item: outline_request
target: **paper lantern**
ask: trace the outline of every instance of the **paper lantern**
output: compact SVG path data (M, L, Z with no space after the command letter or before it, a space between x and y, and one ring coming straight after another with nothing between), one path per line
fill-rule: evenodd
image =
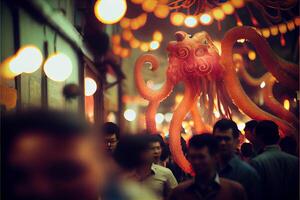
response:
M232 0L230 1L232 5L236 8L242 8L244 5L244 0Z
M203 13L205 14L200 15L199 19L201 23L201 24L206 25L210 25L213 21L212 17L208 14L207 13Z
M101 22L105 24L112 24L116 23L121 20L121 19L125 14L127 9L127 5L126 0L97 0L94 7L94 12L97 19Z
M296 17L294 21L295 21L296 26L299 26L300 24L300 17Z
M270 28L271 35L275 36L278 35L278 31L279 33L278 28L277 26L273 26L271 27Z
M160 4L155 8L154 13L154 15L159 18L163 19L167 17L170 11L168 5Z
M121 27L125 29L129 27L130 27L130 19L126 18L122 18L124 19L121 19L120 24Z
M161 32L157 30L157 32L156 30L153 34L153 40L156 41L161 42L163 40L163 36Z
M235 10L233 6L233 5L228 2L224 3L221 5L221 7L222 9L225 14L229 15L233 14L234 10Z
M133 48L138 48L140 45L140 43L137 39L133 38L132 38L129 43L130 47Z
M145 12L153 12L156 7L158 3L158 1L156 0L146 0L142 3L142 7Z
M287 23L287 27L289 31L291 31L295 29L295 25L294 21L290 21Z
M279 24L278 26L279 32L283 34L287 32L287 28L286 24L282 23L284 24Z
M132 30L136 30L140 28L140 24L138 20L136 19L132 19L134 20L131 20L130 26Z
M268 38L270 35L270 30L267 28L263 28L265 29L261 29L261 30L263 37Z
M179 26L183 25L185 17L185 14L180 12L173 12L172 14L171 12L170 19L171 23L175 26Z
M147 15L148 14L144 13L140 15L137 19L138 22L140 27L144 26L147 21Z
M185 18L184 23L187 27L192 28L196 26L197 24L197 19L193 16L190 15Z
M64 81L71 75L72 71L73 68L72 63L69 57L62 53L55 53L48 57L48 58L45 62L44 67L44 71L48 78L52 79L52 80L60 82Z
M123 30L122 34L122 38L126 41L129 41L133 36L132 32L130 30L126 29L127 30Z
M217 20L223 20L225 17L225 15L223 11L221 10L223 9L218 8L214 8L212 11L212 13L213 17Z

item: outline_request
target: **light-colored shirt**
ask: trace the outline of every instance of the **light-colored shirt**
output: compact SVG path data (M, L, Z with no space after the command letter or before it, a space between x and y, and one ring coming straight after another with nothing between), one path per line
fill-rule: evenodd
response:
M162 199L166 199L167 197L170 193L172 189L176 187L178 184L171 170L167 168L160 166L161 165L152 164L151 170L151 174L147 177L144 179L140 181L142 185L152 191L158 196Z

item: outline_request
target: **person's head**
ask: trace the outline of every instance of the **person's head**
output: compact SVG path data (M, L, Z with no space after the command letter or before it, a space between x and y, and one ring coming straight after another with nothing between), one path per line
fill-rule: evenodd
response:
M104 137L105 147L107 151L111 153L115 150L120 137L120 131L118 125L114 124L116 123L109 122L105 122L102 128L102 133Z
M233 121L229 119L222 119L218 121L214 124L213 130L213 134L216 138L219 144L220 154L221 157L229 157L233 155L239 142L240 131L238 129L237 124Z
M296 139L290 136L287 136L281 139L279 144L281 148L281 150L292 155L298 156L297 155L297 143Z
M189 141L187 157L196 175L204 176L208 176L214 173L217 160L217 156L219 148L218 143L214 136L211 134L206 133L204 134L198 135L194 135Z
M153 162L153 156L152 152L149 147L149 136L147 135L142 134L140 135L128 135L121 138L118 144L114 153L114 157L119 166L124 169L129 171Z
M105 170L102 164L102 153L97 150L96 144L89 126L84 119L78 118L73 114L56 111L33 110L20 112L4 117L1 122L2 128L1 152L4 159L5 172L5 179L11 199L25 200L34 199L54 199L58 200L67 199L80 199L92 200L96 198L103 187Z
M255 144L256 143L255 138L254 132L255 128L258 123L259 122L255 120L251 120L245 123L245 127L244 130L246 139L247 139L253 144Z
M161 160L162 150L164 146L164 142L162 137L160 136L162 135L157 134L155 135L149 135L149 147L152 153L154 161L154 163L158 164Z
M248 158L252 157L254 152L253 149L253 145L250 143L243 143L241 146L241 153L243 157Z
M258 141L263 147L268 145L272 145L277 144L280 138L278 126L275 122L268 120L263 120L258 123L255 129L255 134Z

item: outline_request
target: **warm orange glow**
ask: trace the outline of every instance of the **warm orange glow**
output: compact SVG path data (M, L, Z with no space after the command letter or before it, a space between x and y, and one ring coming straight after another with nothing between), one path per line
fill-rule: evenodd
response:
M144 0L131 0L132 3L139 4L143 3Z
M140 48L140 49L145 52L148 51L149 51L149 47L148 43L145 42L141 43Z
M275 36L278 35L278 27L276 26L272 26L270 29L271 35Z
M122 28L126 28L130 27L130 19L126 18L123 18L122 20L121 18L120 25Z
M285 99L283 105L284 103L284 108L287 110L291 109L290 108L290 103L288 99Z
M248 58L251 60L255 60L256 59L256 55L255 51L251 50L248 52Z
M12 56L7 58L1 63L0 68L0 80L1 78L8 79L12 79L16 76L22 73L22 71L21 71L17 68L15 72L14 70L10 68L10 65L11 61L16 57Z
M279 28L279 32L284 34L285 33L287 32L287 28L286 24L281 24L277 27Z
M151 50L155 50L159 48L160 44L158 41L151 41L150 44L150 48Z
M205 25L209 25L213 22L212 18L209 14L205 13L201 15L199 19L201 23L201 24Z
M266 28L261 30L263 37L268 38L270 35L270 30Z
M228 2L224 3L221 5L221 7L225 14L230 15L234 12L234 8L233 5Z
M132 30L136 30L140 28L140 24L138 20L136 19L132 19L134 20L131 20L130 26Z
M132 32L130 30L126 29L127 30L123 30L122 34L122 38L126 41L129 41L133 36Z
M295 19L295 23L297 27L298 26L300 25L300 17L296 17Z
M196 26L197 25L197 21L195 17L190 15L191 16L187 16L184 21L184 23L187 27L192 28Z
M231 0L231 3L234 7L239 8L243 7L244 5L244 0Z
M183 25L185 17L185 14L183 13L177 12L173 12L172 14L171 12L170 19L171 23L176 26L180 26Z
M121 39L120 35L113 35L111 40L113 44L118 45L116 44L120 44Z
M168 5L160 4L155 8L154 13L154 15L159 18L163 19L167 17L169 13L170 10L169 9Z
M113 0L115 1L109 0L97 0L94 7L94 12L97 19L101 22L105 24L112 24L116 23L122 19L125 14L127 9L127 5L126 0Z
M129 43L131 48L138 48L140 45L140 43L137 39L133 38L132 38Z
M295 25L294 21L290 21L287 23L287 27L289 31L291 31L295 29Z
M141 14L137 19L138 23L139 23L140 27L145 25L145 24L147 21L147 14L145 13Z
M161 32L157 30L153 33L153 40L160 42L163 40L163 36Z
M149 12L153 12L157 5L158 1L156 0L144 0L143 4L142 2L142 7L144 11Z
M120 54L120 55L122 58L126 58L129 57L130 53L130 50L126 48L122 48Z
M120 46L116 45L112 47L114 48L112 49L114 54L116 55L120 55L120 53L122 49Z
M217 8L216 8L212 10L212 14L215 19L218 20L223 20L225 18L225 14L224 13L222 10L223 9Z

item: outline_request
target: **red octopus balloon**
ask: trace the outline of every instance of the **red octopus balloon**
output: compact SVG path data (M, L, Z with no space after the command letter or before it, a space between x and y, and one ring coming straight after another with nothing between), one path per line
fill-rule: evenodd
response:
M169 96L176 84L182 81L185 87L185 91L183 99L174 111L172 119L170 123L169 132L170 150L175 161L185 172L192 173L192 170L181 149L180 138L181 125L186 115L190 112L194 120L195 128L197 132L203 132L211 129L202 120L197 107L198 99L201 106L205 107L206 114L208 117L208 124L212 124L215 120L212 110L217 109L221 116L230 118L232 113L232 109L238 108L250 117L254 119L261 120L266 119L275 121L279 125L281 130L286 134L294 134L296 130L289 122L265 111L258 107L247 95L240 83L232 57L232 51L234 43L239 39L243 38L252 42L258 53L261 57L263 63L272 76L276 78L280 83L296 90L298 89L298 78L299 70L297 65L288 62L281 59L273 53L266 40L250 27L237 27L228 31L222 41L222 55L218 55L218 51L208 33L204 32L197 33L192 37L186 33L181 31L175 33L176 41L171 41L167 48L169 60L169 65L166 74L166 81L163 87L158 91L154 91L148 88L143 79L141 70L146 62L151 62L151 70L156 70L159 66L157 58L150 54L143 55L138 58L135 65L135 80L137 88L142 97L149 101L146 116L146 124L149 131L155 133L156 129L155 116L157 109L162 101Z

